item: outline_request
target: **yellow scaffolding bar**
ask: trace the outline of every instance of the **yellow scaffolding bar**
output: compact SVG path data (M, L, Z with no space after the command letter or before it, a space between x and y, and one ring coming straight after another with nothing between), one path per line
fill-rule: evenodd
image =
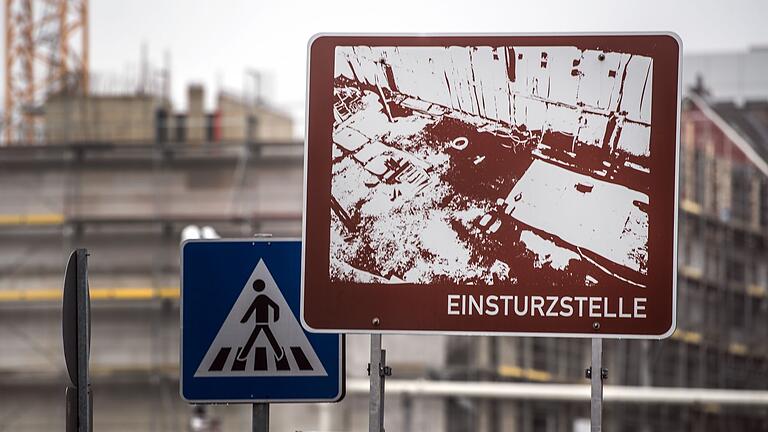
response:
M544 382L552 381L552 374L546 371L535 369L525 369L512 365L502 365L498 367L497 372L499 376L510 378L514 378L527 379L531 381Z
M43 213L41 214L0 214L0 226L32 225L60 225L64 223L65 219L63 214L57 213Z
M90 295L92 300L138 300L161 299L179 299L179 288L175 287L163 287L159 288L145 287L114 287L112 288L91 288ZM62 289L12 289L8 290L0 290L0 303L17 302L54 301L60 301L62 297Z

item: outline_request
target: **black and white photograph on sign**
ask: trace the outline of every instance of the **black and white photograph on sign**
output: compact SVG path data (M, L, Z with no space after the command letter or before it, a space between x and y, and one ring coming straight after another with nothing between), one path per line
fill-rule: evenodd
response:
M327 376L326 371L262 259L255 267L197 370L195 377L236 376Z
M652 172L650 136L653 58L626 52L611 52L568 46L446 47L340 46L335 49L330 248L331 280L336 282L408 284L455 283L459 284L512 285L534 282L552 286L646 286L648 273L649 199Z

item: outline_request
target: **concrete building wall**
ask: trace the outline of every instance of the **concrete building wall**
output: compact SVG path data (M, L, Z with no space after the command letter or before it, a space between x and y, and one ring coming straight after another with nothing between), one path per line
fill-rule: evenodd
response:
M259 104L243 101L240 97L224 93L220 93L218 98L217 104L220 121L221 141L227 142L232 141L257 140L270 141L286 141L292 139L293 127L293 122L290 116Z
M47 143L86 142L101 142L146 143L155 139L155 120L156 110L159 106L159 101L151 95L108 96L92 96L86 97L62 95L50 97L44 104L45 138Z
M180 141L195 144L211 141L235 142L250 141L262 141L283 142L293 140L293 120L289 115L264 104L246 102L239 96L223 93L219 95L215 112L207 113L205 107L205 89L199 85L191 85L187 91L188 112L174 114L170 104L153 95L139 94L117 96L105 95L92 95L88 97L65 95L55 95L47 99L44 107L45 143L93 142L152 143L161 135L163 141ZM160 118L159 111L165 113L164 117Z
M260 140L271 141L285 141L287 136L290 137L293 129L293 122L291 118L288 114L268 109L264 106L258 105L253 108L253 112L257 119L256 132L256 138Z
M190 144L198 144L204 141L206 137L206 125L204 101L204 89L202 85L191 85L188 89L187 96L188 102L187 125L187 139Z
M248 120L249 113L245 106L237 99L228 95L220 94L217 103L218 111L221 119L220 121L221 127L220 131L222 141L236 141L246 139L251 132L249 129L249 122L254 123L254 119Z

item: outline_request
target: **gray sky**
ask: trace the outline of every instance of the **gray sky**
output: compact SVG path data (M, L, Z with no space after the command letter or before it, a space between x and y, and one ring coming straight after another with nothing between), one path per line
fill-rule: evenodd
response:
M375 2L352 1L176 0L91 0L91 69L96 73L116 73L138 67L142 42L147 42L150 62L157 66L162 64L164 51L170 51L174 98L177 106L185 106L185 86L192 81L204 83L210 97L218 84L238 91L243 87L245 69L252 68L264 71L271 88L267 94L275 104L300 117L303 112L307 39L317 32L513 32L626 31L672 30L682 36L685 53L715 52L745 50L751 46L768 46L768 27L764 24L768 13L768 0L693 1L666 0L600 1L596 0L456 1L391 0Z

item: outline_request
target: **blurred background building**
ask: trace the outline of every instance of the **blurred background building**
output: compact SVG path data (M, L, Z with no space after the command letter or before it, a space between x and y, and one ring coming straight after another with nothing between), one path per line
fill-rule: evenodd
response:
M691 54L686 56L683 71L683 82L685 88L695 87L698 81L706 84L710 96L717 100L727 100L739 103L743 103L747 101L756 101L768 99L768 75L764 72L768 71L768 46L758 46L742 52L727 52L703 54Z
M261 98L239 92L217 91L214 110L205 108L205 87L189 85L185 110L175 108L168 95L170 70L143 65L138 76L118 82L102 81L88 70L88 1L6 0L6 91L0 149L0 429L23 432L63 430L65 373L61 343L60 316L63 269L71 248L89 248L93 323L91 366L93 380L95 430L104 431L247 430L250 424L249 406L190 407L178 394L179 322L179 245L182 230L189 225L211 226L223 237L249 237L256 233L301 236L303 143L293 139L294 120ZM683 104L679 257L678 331L665 341L607 341L604 346L610 385L768 390L768 169L768 56L763 48L744 53L689 56L685 60L685 84L691 88ZM435 336L385 336L384 343L395 379L564 383L586 383L583 370L589 363L589 341L575 339ZM588 402L540 401L412 394L403 389L387 396L386 427L393 431L588 431ZM706 404L606 404L606 431L768 431L768 408ZM337 405L273 406L273 430L365 430L367 423L366 365L368 360L368 337L348 336L348 397Z

